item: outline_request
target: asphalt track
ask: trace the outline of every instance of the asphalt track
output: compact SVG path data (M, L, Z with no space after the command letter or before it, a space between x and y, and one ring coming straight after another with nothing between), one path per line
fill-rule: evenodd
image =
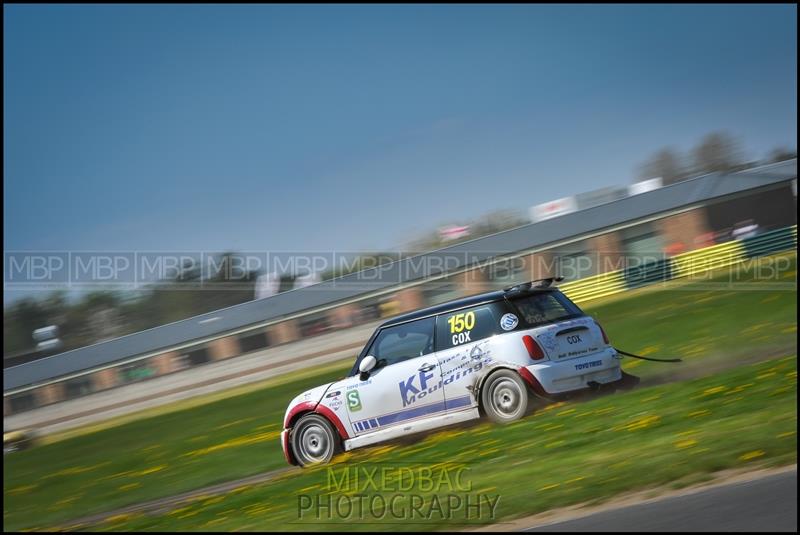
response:
M742 531L772 532L777 531L797 532L797 473L796 468L791 471L748 481L730 483L694 491L684 494L604 511L564 521L523 529L530 532L547 531L565 532L586 531L604 532L701 531L733 532Z

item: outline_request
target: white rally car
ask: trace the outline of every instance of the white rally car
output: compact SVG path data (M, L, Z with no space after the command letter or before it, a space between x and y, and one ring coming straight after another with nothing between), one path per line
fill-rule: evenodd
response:
M527 412L531 395L551 402L588 389L627 387L637 384L639 379L621 371L619 354L610 344L601 326L554 287L551 278L450 302L396 317L380 325L367 343L346 378L310 390L292 399L286 412L281 440L287 462L303 466L330 460L336 453L485 416L495 422L506 423L519 419Z

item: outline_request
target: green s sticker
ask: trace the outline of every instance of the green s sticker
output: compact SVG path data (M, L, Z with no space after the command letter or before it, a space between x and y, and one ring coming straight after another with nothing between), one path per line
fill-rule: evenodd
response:
M347 393L348 406L351 412L356 412L361 410L362 406L359 395L358 390L354 390Z

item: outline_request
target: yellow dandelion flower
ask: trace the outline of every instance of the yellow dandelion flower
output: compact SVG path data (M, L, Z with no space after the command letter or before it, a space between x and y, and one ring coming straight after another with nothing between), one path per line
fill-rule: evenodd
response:
M757 450L749 452L742 454L739 458L739 460L744 461L746 461L760 457L761 457L766 454L765 453L764 451L760 450Z
M191 510L193 511L189 511L186 513L178 516L179 519L181 519L193 516L198 514L199 512L199 510Z
M652 346L648 346L641 350L640 354L644 356L657 353L660 349L660 345L656 345Z
M634 431L644 429L648 427L652 426L660 422L661 418L656 415L648 415L634 420L621 428L630 431Z
M35 483L30 485L24 485L8 490L8 494L14 495L27 493L38 487Z
M142 476L161 471L167 468L167 465L159 465L153 467L147 468L141 471L134 474L135 475Z
M103 522L111 524L109 523L125 522L130 520L136 517L138 515L135 513L129 513L127 514L118 514L107 517Z
M221 496L213 497L204 501L202 505L205 506L212 505L220 502L224 500L226 496L224 495L219 495Z
M595 415L599 415L606 414L612 412L617 409L615 408L617 407L609 406L611 407L607 407L599 409L595 411L594 412Z

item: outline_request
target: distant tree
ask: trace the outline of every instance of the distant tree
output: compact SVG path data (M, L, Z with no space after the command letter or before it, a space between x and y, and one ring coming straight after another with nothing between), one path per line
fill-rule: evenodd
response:
M471 235L464 238L465 240L485 236L520 226L530 222L515 210L500 209L490 212L473 223Z
M67 323L70 304L65 290L56 290L48 295L42 302L41 305L47 312L49 325L57 325L61 327Z
M278 293L282 293L289 290L293 289L295 277L290 274L282 274L279 278L279 282Z
M456 239L443 240L438 230L433 232L429 231L409 243L410 250L418 253L422 253L485 236L520 226L530 222L516 210L500 209L491 212L471 221L453 222L457 226L469 226L469 233Z
M675 183L685 179L688 175L681 157L671 148L665 147L654 154L640 166L638 177L641 180L656 178L660 177L665 185Z
M379 252L377 253L369 253L360 255L343 263L325 271L320 274L320 280L325 281L367 269L374 268L398 260L400 255L393 252Z
M217 263L219 267L216 272L208 275L209 279L204 289L199 291L196 296L200 301L197 309L207 312L221 308L235 305L253 299L255 294L255 282L259 273L246 270L246 258L232 252L225 252L220 257Z
M770 163L783 161L793 159L797 157L796 149L790 149L783 147L779 147L774 149L770 152L769 161Z
M60 327L65 348L72 348L88 345L104 339L112 338L122 332L122 326L120 320L115 311L120 306L121 298L118 293L104 290L96 290L88 293L79 301L69 308L65 316L65 322Z
M202 270L199 262L194 260L186 259L183 263L181 268L176 278L176 282L199 282L202 276ZM232 253L227 253L225 254L229 255Z
M705 136L699 145L692 150L693 157L694 173L701 174L716 172L726 172L740 167L742 163L741 151L737 142L732 136L724 132L714 132Z
M13 352L32 349L35 344L32 336L33 330L49 325L49 319L47 310L43 304L34 298L26 297L15 302L9 307L4 310L4 353Z

